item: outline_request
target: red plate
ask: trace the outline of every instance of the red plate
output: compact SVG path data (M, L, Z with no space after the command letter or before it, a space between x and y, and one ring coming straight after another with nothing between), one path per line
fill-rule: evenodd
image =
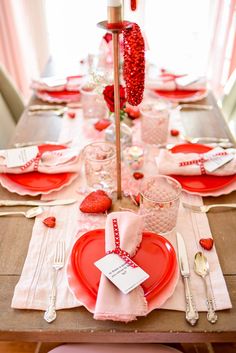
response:
M142 242L138 251L133 258L134 261L144 269L150 276L142 285L147 300L149 301L161 291L169 282L173 276L177 265L175 250L168 240L163 237L151 232L144 232ZM105 255L105 229L96 229L88 232L78 239L72 250L70 261L71 261L71 269L78 280L82 289L92 300L96 300L100 279L101 273L93 263ZM69 278L71 275L69 272Z
M59 187L67 183L70 179L73 173L64 173L50 174L35 172L29 172L31 173L19 174L5 174L3 175L13 182L22 186L27 189L32 190L45 192ZM62 145L43 145L38 147L40 152L57 150L67 148Z
M183 189L194 192L206 192L215 191L219 189L223 188L236 180L236 175L224 176L216 176L206 175L192 176L170 175L182 184ZM199 144L184 144L180 145L177 145L171 149L171 153L205 153L211 150L211 147Z
M170 100L175 101L190 101L195 101L203 99L207 94L207 90L203 89L199 90L182 90L178 89L178 90L169 91L163 90L154 90L154 91L159 97Z
M57 91L37 90L36 89L35 93L40 99L51 102L78 102L80 99L80 92L78 91L71 91L67 90Z

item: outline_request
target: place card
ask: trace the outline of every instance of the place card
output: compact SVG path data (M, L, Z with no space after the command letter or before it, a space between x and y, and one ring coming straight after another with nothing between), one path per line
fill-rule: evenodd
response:
M209 172L212 172L219 168L233 159L235 154L235 149L229 149L225 150L220 147L217 147L204 154L204 157L211 159L207 161L204 164L205 169ZM219 153L223 153L226 152L228 153L225 155L213 156Z
M125 294L127 294L138 286L146 280L150 276L138 266L134 268L124 260L118 255L113 253L107 255L94 263L97 268L116 286L119 290Z
M6 160L6 164L8 168L16 167L20 167L23 166L31 160L35 158L39 152L38 147L36 146L29 146L31 147L18 148L5 150L4 153Z

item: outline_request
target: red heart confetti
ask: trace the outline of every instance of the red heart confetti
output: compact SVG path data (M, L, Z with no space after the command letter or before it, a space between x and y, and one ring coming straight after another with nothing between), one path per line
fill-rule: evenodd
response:
M48 217L44 219L43 222L46 226L50 228L54 228L56 225L56 218L54 217Z
M178 136L180 134L179 130L175 129L172 129L170 130L171 136Z
M76 117L76 113L74 112L68 112L68 116L72 119L74 119Z
M213 245L214 242L212 238L201 238L199 241L200 245L205 249L209 251L210 250L212 249Z
M144 174L140 172L135 172L134 171L133 176L136 180L141 179L144 177Z
M140 205L140 194L139 194L135 196L135 200L138 205Z
M103 190L99 190L92 192L84 198L84 199L80 205L80 211L84 213L103 213L108 210L109 210L112 204L112 201L108 196Z
M95 129L99 131L101 131L107 128L111 123L111 121L107 119L102 119L100 120L96 123L94 125Z

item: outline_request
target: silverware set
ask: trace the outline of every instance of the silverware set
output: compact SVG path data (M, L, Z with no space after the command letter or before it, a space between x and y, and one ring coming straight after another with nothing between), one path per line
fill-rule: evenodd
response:
M183 237L180 233L177 233L177 240L178 256L180 272L184 282L185 291L186 311L186 321L193 326L196 324L199 318L199 315L197 311L195 302L192 293L190 281L190 271L187 252ZM213 324L216 323L218 318L216 312L215 314L214 302L211 290L209 283L209 278L208 278L210 270L208 261L206 257L202 252L196 252L194 259L194 272L198 275L203 279L205 288L206 296L207 318L208 321Z

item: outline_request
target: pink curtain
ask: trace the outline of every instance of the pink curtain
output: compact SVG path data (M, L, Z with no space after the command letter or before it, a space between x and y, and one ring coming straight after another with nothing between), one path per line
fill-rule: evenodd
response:
M234 24L235 16L236 0L217 0L215 9L215 16L212 28L212 40L209 54L208 77L214 92L218 97L222 95L224 85L230 74L232 70L233 61L236 57L236 53L233 55L232 47L236 51L235 45L233 45L232 40L235 40L235 35L232 36L232 30L235 34L235 22Z
M33 16L41 16L37 12L37 8L40 4L41 0L34 0L33 2L36 8L33 9L31 0L0 0L0 61L7 70L26 99L31 95L29 86L31 78L39 75L42 68L40 67L37 52L37 47L40 43L35 43L34 38L34 33L39 21L35 22ZM47 38L41 38L41 41L47 42Z

